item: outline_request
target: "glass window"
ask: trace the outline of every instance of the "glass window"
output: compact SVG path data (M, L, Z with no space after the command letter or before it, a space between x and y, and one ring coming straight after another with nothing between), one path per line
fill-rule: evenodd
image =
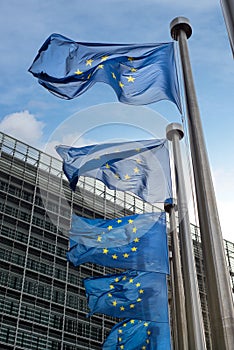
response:
M8 287L12 288L16 290L21 290L22 286L22 277L18 275L12 274L9 278Z
M63 325L63 316L59 314L53 313L51 313L50 322L50 326L54 328L61 329L62 329Z
M15 340L16 329L12 327L10 327L6 325L2 324L0 334L0 341L7 344L14 344Z
M63 306L65 299L65 294L63 290L55 289L53 291L53 298L52 300L57 303L60 304L62 304Z

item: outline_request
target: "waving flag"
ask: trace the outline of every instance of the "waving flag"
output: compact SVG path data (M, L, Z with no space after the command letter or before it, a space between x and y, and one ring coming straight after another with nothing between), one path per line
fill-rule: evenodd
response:
M86 262L92 262L98 264L115 268L119 268L134 269L146 271L155 271L165 273L169 273L168 251L165 211L161 213L149 213L137 215L127 216L111 220L97 219L88 219L74 215L72 218L72 226L70 232L70 250L67 254L67 259L76 266Z
M90 309L90 315L97 313L101 313L115 317L122 318L134 317L134 318L143 320L161 322L168 322L168 306L167 285L166 274L151 272L128 271L121 274L108 275L104 277L97 277L84 279L84 285L86 290L86 294L88 298L88 305Z
M103 82L108 84L114 89L119 101L130 104L141 105L147 104L163 100L169 100L176 104L181 112L181 105L179 93L177 72L174 55L174 47L172 42L156 44L144 44L140 45L132 44L108 44L77 42L58 34L52 34L44 43L29 70L34 76L38 78L38 82L52 93L62 98L71 99L80 95L97 82Z
M147 202L152 203L169 201L172 197L172 190L169 157L167 140L163 139L159 140L152 140L99 144L87 146L79 148L66 146L57 146L56 150L63 160L63 169L72 189L75 190L78 179L81 175L98 179L108 186L111 190L129 191L135 194Z
M168 322L162 323L150 321L137 320L133 318L134 319L127 319L119 323L113 327L109 335L103 345L102 350L113 350L117 349L132 350L171 350L170 339L170 330Z

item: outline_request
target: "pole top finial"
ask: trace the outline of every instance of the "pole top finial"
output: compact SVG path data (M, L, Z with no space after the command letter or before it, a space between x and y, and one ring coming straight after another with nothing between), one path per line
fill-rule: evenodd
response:
M173 123L169 124L166 128L166 135L168 140L172 141L173 139L173 134L178 134L180 139L182 139L184 135L184 133L182 125L178 123Z
M177 40L178 36L180 30L182 30L186 33L187 39L192 35L192 27L191 27L189 19L188 19L185 17L177 17L173 19L170 24L171 35L174 40Z

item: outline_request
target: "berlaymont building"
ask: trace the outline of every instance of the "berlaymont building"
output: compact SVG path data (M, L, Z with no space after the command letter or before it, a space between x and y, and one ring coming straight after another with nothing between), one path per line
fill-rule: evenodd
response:
M72 210L80 216L91 218L109 218L153 211L158 209L127 193L118 193L114 191L110 191L101 183L88 178L81 178L75 194L71 191L62 171L62 162L40 151L0 132L0 292L0 350L21 350L25 349L36 350L100 350L104 341L112 328L118 320L101 314L87 318L88 308L82 280L86 277L103 275L116 270L88 263L75 268L66 261L66 254L68 247L68 235ZM205 278L199 232L198 228L191 225L197 272L207 345L210 349L210 332L209 317L206 299ZM234 243L224 241L228 269L230 273L231 285L234 292ZM168 278L172 344L174 335L173 330L173 286ZM168 239L170 250L170 235Z

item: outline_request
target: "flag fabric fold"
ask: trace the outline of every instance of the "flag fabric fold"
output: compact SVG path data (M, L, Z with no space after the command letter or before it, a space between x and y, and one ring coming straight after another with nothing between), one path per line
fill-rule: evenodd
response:
M171 201L172 195L172 188L169 157L168 144L166 139L159 140L153 139L152 140L97 144L81 147L57 146L56 150L63 160L63 169L73 191L75 191L79 176L86 176L95 178L103 182L109 189L132 192L147 202L151 203Z
M147 321L139 320L133 318L131 319L127 319L115 325L112 329L106 340L103 345L102 350L121 350L119 349L128 350L171 350L170 333L170 328L168 322L164 323L155 322L151 321Z
M174 54L174 43L132 44L111 44L76 42L59 34L53 34L45 41L28 71L38 78L38 82L52 93L64 99L72 99L82 94L97 82L103 82L109 84L114 90L119 100L124 103L139 105L143 105L163 100L169 100L177 105L181 113L181 104L179 92L177 71Z
M90 311L90 315L97 313L101 313L115 317L122 318L134 317L141 320L161 322L168 322L168 306L167 283L166 274L151 272L127 271L120 274L107 275L103 277L85 278L84 283L88 300L88 304Z
M166 227L166 217L165 212L157 213L148 213L122 217L111 220L97 219L87 219L73 214L72 219L72 226L69 234L70 238L70 248L66 258L76 266L86 262L90 262L115 268L135 269L145 271L155 271L165 273L169 273L168 250Z

